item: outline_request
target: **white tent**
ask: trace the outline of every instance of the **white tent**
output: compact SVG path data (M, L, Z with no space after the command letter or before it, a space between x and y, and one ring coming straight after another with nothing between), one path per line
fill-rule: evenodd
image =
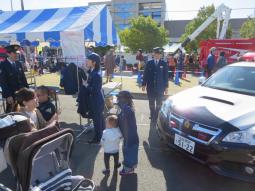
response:
M7 41L5 42L17 41L21 42L25 40L34 41L59 41L63 49L63 56L84 56L85 52L85 47L84 45L85 41L95 42L97 46L116 45L120 44L119 38L110 13L106 5L93 5L93 6L66 8L61 8L38 10L29 10L9 12L2 12L0 15L0 41Z

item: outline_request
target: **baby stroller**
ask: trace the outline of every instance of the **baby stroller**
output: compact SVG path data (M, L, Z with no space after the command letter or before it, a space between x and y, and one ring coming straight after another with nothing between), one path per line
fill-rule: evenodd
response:
M5 151L7 160L11 168L17 182L17 191L83 191L93 191L95 186L91 180L86 179L82 176L72 176L72 171L69 166L69 162L71 150L74 139L73 131L70 129L65 129L60 131L58 127L53 124L41 130L17 135L10 138L9 139L5 146Z

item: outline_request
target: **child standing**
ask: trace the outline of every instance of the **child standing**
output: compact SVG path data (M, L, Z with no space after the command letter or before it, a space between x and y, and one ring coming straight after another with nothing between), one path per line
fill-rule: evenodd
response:
M119 162L119 145L122 138L122 135L118 127L118 120L117 116L111 115L106 118L106 128L103 132L102 138L101 139L101 143L103 147L104 151L104 156L105 170L101 171L106 175L110 173L110 163L109 165L110 157L113 156L114 158L114 168L115 170L121 166L121 165Z
M139 139L137 129L136 119L134 111L134 106L132 99L133 98L130 92L126 91L120 91L118 95L118 104L119 108L118 117L118 123L124 139L123 144L123 155L124 159L123 164L123 168L121 172L120 171L120 175L124 175L133 174L136 167L138 163L138 155Z
M37 88L37 91L36 91L39 103L38 109L41 113L43 117L46 121L50 121L56 114L56 109L55 105L51 102L49 93L50 95L50 90L45 86L41 86Z

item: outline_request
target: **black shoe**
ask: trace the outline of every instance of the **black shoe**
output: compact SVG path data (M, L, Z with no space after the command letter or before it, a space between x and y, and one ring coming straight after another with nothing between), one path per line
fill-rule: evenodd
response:
M110 174L110 170L108 169L104 169L103 171L102 169L102 173L105 175L109 175Z
M119 164L114 167L116 169L117 169L121 167L121 163L117 163Z
M96 144L100 143L100 140L96 139L91 139L93 140L89 140L88 143L91 144Z

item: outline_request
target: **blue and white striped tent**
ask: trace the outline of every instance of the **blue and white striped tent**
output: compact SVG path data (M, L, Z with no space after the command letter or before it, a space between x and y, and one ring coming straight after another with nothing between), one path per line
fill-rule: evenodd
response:
M10 42L13 41L17 41L21 42L25 40L34 41L62 41L66 36L66 34L71 35L76 33L83 36L84 41L92 41L101 46L110 45L116 45L120 44L119 38L110 13L106 5L95 5L91 6L68 8L61 8L38 10L29 10L9 12L2 12L0 15L0 41Z

